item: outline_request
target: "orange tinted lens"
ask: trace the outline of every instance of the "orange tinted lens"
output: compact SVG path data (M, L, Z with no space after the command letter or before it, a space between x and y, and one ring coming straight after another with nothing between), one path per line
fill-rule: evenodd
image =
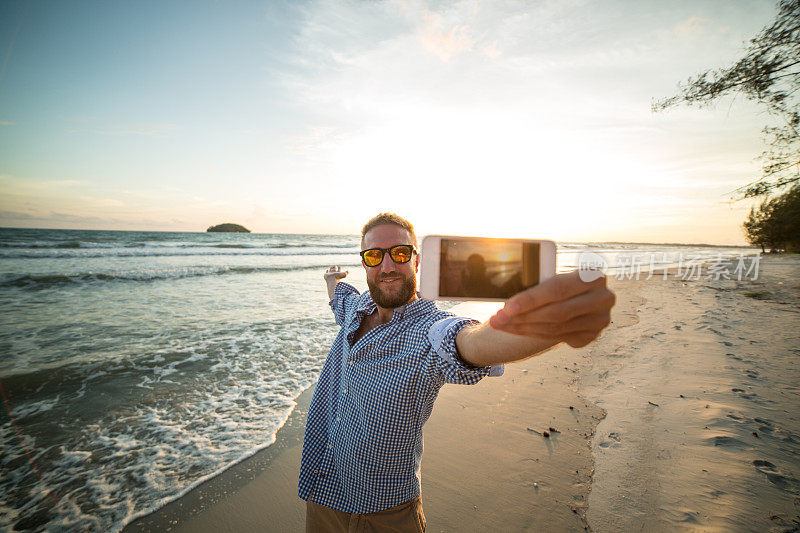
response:
M368 250L363 253L363 257L364 263L368 266L375 266L381 263L383 256L383 252L380 250Z
M390 254L392 258L395 262L402 263L408 262L411 258L412 252L412 248L409 246L399 246L391 249Z

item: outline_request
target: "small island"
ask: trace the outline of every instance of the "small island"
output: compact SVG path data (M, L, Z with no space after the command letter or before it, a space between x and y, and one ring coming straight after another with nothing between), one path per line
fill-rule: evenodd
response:
M209 227L206 231L209 232L231 232L246 233L250 233L250 230L240 225L231 223L225 223Z

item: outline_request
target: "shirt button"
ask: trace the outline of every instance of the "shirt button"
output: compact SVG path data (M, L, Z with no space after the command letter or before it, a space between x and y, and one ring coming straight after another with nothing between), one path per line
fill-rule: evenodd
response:
M318 470L314 470L313 473L317 474L320 472Z
M348 393L348 389L346 387L343 391L344 394L347 394Z
M337 416L336 421L339 422L341 421L340 417L338 417Z
M328 448L331 449L332 449L333 445L332 447L332 444L328 444Z

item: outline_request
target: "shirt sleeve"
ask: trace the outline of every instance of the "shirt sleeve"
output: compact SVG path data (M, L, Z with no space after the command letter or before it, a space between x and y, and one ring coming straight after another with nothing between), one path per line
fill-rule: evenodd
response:
M345 325L345 319L347 310L359 295L359 291L351 285L340 280L335 286L334 295L329 304L331 307L337 324L342 327Z
M455 340L458 333L464 326L480 323L475 320L462 317L450 316L434 323L429 329L428 337L436 354L436 370L442 380L447 383L471 385L476 383L485 376L501 376L504 372L504 365L479 367L468 366L461 359L458 354Z

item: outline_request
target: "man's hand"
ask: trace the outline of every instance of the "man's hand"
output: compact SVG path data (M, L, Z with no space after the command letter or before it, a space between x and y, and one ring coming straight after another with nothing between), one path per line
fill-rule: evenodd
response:
M570 273L557 275L536 286L519 293L508 300L503 308L490 318L489 324L494 329L518 335L530 337L554 343L564 342L576 348L585 346L594 340L610 322L610 311L616 300L614 293L607 288L605 276L589 282L581 281L577 270Z
M335 287L338 282L345 277L346 277L349 271L341 272L341 268L335 265L331 267L324 273L324 277L327 287L329 299L333 298Z

